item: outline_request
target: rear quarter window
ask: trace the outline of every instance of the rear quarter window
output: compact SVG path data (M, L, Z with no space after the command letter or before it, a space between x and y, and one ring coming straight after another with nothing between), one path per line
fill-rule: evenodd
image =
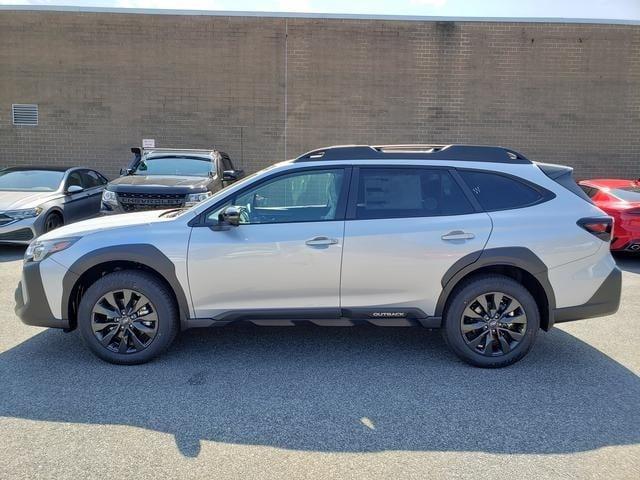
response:
M493 211L520 208L534 205L546 200L544 192L514 178L496 173L488 172L465 170L459 170L459 173L482 207L486 211Z

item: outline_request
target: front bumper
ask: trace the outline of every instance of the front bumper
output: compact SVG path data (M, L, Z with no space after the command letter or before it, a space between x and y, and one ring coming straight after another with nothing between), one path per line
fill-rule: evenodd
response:
M27 245L36 237L41 233L44 220L41 220L42 214L40 216L19 220L0 226L0 244L14 244Z
M591 318L609 315L616 313L619 307L621 294L622 272L615 266L614 268L591 298L585 304L576 306L555 309L554 314L554 323L558 323Z
M15 292L15 312L24 324L34 326L69 329L69 321L55 318L50 309L49 304L44 289L40 272L40 263L36 262L30 262L24 264L23 268L22 279Z

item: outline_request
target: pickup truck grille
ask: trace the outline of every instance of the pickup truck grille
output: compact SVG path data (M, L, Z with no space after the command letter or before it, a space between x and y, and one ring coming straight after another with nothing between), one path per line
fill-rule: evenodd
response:
M185 202L185 194L159 194L137 193L117 193L119 202L125 212L158 209L167 209L183 207Z

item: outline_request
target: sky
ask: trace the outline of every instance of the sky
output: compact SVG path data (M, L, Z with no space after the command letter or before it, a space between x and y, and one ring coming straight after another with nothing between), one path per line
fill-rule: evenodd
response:
M265 0L261 1L257 0L0 0L0 5L40 5L161 9L235 11L322 13L380 15L440 16L451 17L494 17L616 19L640 21L640 0Z

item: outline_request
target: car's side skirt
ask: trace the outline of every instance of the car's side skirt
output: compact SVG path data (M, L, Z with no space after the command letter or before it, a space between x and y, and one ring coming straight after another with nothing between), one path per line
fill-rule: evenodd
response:
M185 323L186 328L211 327L219 327L234 324L252 324L260 326L292 326L308 324L320 326L336 327L353 326L366 324L389 327L405 327L420 326L428 328L440 328L442 321L441 317L428 316L418 308L359 308L343 309L321 308L309 308L307 309L238 310L227 312L214 318L202 318L188 319Z

